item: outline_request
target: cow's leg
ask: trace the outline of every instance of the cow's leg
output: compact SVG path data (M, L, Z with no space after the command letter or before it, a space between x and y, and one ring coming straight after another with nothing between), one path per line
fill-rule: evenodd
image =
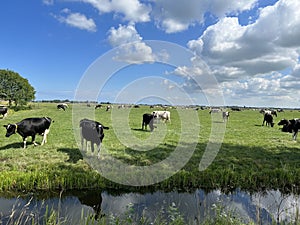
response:
M35 135L32 135L32 141L35 147L36 146L38 145L35 141Z
M23 146L24 150L26 147L26 143L27 137L24 137L23 140L24 145Z
M296 140L298 132L298 129L294 129L293 140L297 141Z
M49 129L47 129L44 131L43 138L41 145L44 145L42 144L47 143L47 136L49 132Z
M91 151L93 157L94 154L94 144L91 140Z
M81 135L81 149L83 152L84 148L84 139Z
M97 147L97 152L98 150L97 156L98 160L100 157L100 153L101 143L99 143L99 145Z

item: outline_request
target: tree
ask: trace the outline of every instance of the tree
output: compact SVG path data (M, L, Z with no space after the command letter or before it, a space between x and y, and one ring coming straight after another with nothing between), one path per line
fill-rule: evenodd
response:
M0 98L9 102L9 106L11 106L14 101L15 106L21 105L20 106L26 105L26 103L35 99L35 91L33 87L29 84L28 80L22 77L17 73L9 70L0 70Z

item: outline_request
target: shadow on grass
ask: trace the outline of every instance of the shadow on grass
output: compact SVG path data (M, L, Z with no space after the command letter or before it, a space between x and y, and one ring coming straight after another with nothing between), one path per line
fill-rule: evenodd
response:
M130 130L139 131L146 132L150 132L150 129L144 129L144 130L141 128L137 129L139 128L133 128Z
M21 148L19 149L23 148L23 143L15 142L17 143L13 143L3 146L0 147L0 150L6 150L12 148Z
M8 144L4 146L2 146L1 145L0 150L6 150L12 148L14 148L19 149L17 148L23 149L23 144L24 146L23 142L16 142L14 143ZM27 148L32 145L34 144L31 142L27 142L26 144L26 148ZM36 147L40 146L40 144L41 143L38 143L39 145L37 146L33 146Z
M82 161L83 157L79 149L75 148L72 149L68 148L61 148L56 151L61 152L68 154L69 158L67 161L67 162L76 163L81 159Z

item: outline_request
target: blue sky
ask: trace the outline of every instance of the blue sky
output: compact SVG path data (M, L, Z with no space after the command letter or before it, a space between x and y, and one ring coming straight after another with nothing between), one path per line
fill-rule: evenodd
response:
M27 1L5 0L0 3L1 8L0 21L1 34L0 39L0 68L12 70L27 78L36 91L36 100L67 99L74 100L81 99L112 102L121 101L131 103L156 103L183 104L191 102L195 104L213 104L215 99L223 98L226 105L287 107L300 107L300 68L299 64L300 44L300 15L297 11L300 7L300 1L288 0L191 0L187 1L177 0L44 0ZM91 85L95 85L98 90L86 95L79 96L82 81L89 76L101 76L110 78L95 84L96 80L90 79ZM105 74L113 64L117 64L122 61L125 66L111 74ZM172 43L184 48L183 52L172 53ZM157 44L152 45L148 40L162 41L161 48L155 48ZM111 53L111 62L107 64L101 61ZM215 79L215 85L208 85L208 79ZM149 77L153 77L153 87L149 81ZM98 68L93 68L96 63Z

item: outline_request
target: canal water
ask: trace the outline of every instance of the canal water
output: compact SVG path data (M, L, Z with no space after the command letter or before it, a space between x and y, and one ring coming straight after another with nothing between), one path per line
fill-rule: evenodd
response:
M159 218L170 220L177 215L181 215L185 220L187 224L198 224L218 214L218 216L241 218L246 223L253 222L257 224L269 224L279 222L293 222L298 217L299 223L300 199L299 195L289 194L283 194L277 190L272 190L254 193L251 194L247 192L238 190L226 194L218 190L206 192L200 189L195 190L195 191L188 193L158 191L149 193L126 193L118 194L107 191L82 191L67 193L28 194L21 195L17 197L8 197L9 195L0 194L0 224L13 224L17 221L21 224L32 224L33 220L41 224L45 223L45 215L53 210L57 211L56 218L63 218L64 224L78 224L86 217L98 219L102 217L106 217L108 221L113 221L117 218L129 218L133 221L138 221L142 216L150 224Z

